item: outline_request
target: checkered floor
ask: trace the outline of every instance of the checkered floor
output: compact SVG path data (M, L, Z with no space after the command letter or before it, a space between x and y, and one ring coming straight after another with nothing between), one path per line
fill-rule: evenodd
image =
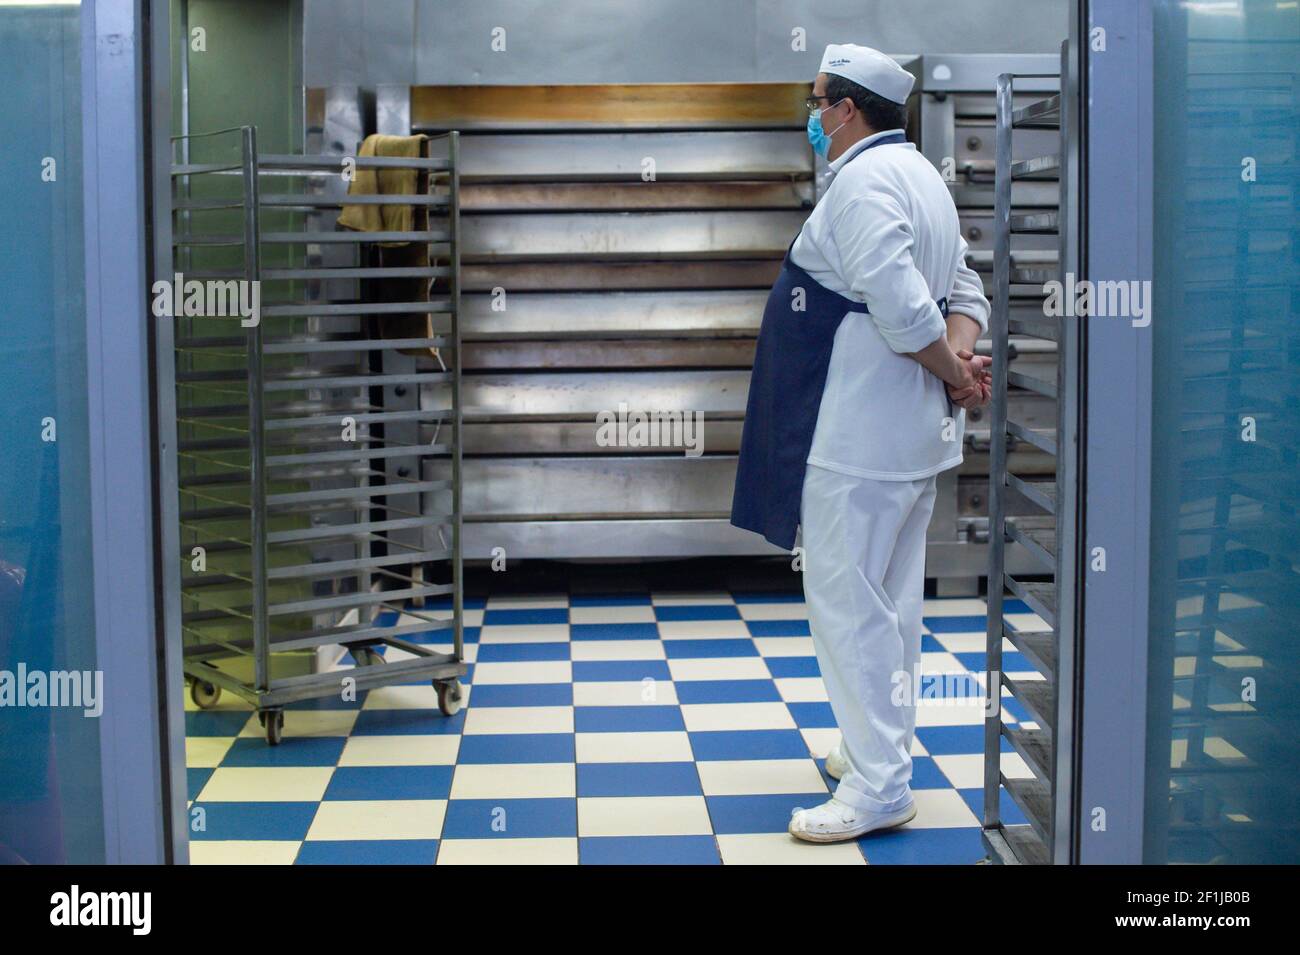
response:
M934 863L969 864L981 860L982 727L985 603L976 599L926 600L922 690L914 754L915 820L903 828L839 845L802 844L785 834L791 809L823 802L835 783L824 772L824 757L838 735L819 675L802 600L782 594L656 594L583 598L546 595L466 600L467 702L455 718L442 717L429 684L373 689L358 702L316 701L288 709L282 745L268 747L254 713L227 694L214 710L187 712L187 755L194 863ZM1014 602L1007 607L1013 626L1039 630L1042 621ZM1036 675L1008 645L1003 668ZM1013 776L1028 773L1015 753L1003 752L1004 771ZM1003 794L1006 821L1023 821Z

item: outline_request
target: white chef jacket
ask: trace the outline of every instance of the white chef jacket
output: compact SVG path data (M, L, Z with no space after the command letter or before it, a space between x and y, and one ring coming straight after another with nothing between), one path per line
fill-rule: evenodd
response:
M947 297L950 311L969 315L987 331L989 308L979 276L965 265L966 248L952 196L935 167L909 143L885 144L852 158L873 141L903 130L889 130L865 137L829 165L834 178L804 225L791 250L792 260L826 288L867 305L870 314L847 312L836 333L808 463L846 474L878 480L917 480L961 464L965 412L947 401L944 383L906 353L918 351L946 333L946 322L935 301Z

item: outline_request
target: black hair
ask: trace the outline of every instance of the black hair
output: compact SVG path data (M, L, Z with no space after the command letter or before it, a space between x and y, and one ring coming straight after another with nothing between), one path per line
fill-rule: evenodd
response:
M828 73L825 89L828 102L833 105L847 98L854 103L872 129L877 132L893 129L905 129L907 120L907 106L886 99L845 77Z

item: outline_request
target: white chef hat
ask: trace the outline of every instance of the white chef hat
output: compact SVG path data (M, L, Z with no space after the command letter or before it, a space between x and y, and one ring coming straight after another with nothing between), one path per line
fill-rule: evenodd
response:
M914 77L890 57L872 48L853 44L830 44L826 48L820 67L820 72L842 76L886 99L899 104L905 104L914 84Z

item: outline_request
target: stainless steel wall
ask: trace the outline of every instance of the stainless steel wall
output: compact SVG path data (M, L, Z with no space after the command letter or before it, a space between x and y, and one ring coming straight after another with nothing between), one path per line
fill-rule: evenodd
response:
M811 79L827 42L861 42L894 54L955 53L1056 53L1067 30L1067 0L665 0L305 0L305 80L309 88L348 83L370 88L383 82L408 85L803 81ZM494 52L490 42L495 28L504 28L505 51ZM806 50L798 53L791 48L793 30L805 30Z

